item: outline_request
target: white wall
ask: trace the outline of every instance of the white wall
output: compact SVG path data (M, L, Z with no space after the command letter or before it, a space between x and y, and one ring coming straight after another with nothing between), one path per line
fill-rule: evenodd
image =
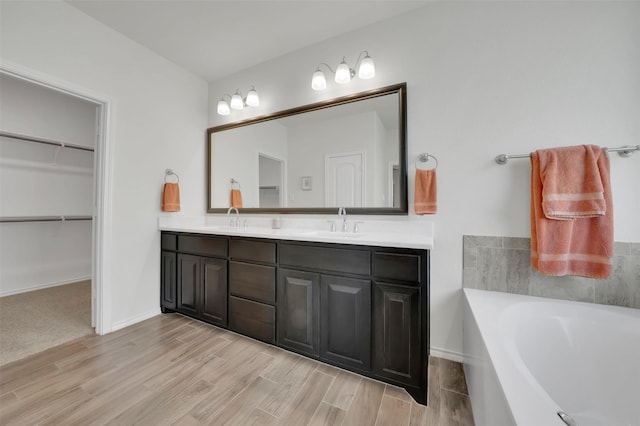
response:
M195 215L205 211L205 139L207 96L206 82L115 32L63 2L48 1L44 2L0 2L0 54L3 60L105 96L112 101L112 117L109 142L113 149L112 227L108 229L113 245L109 254L112 260L111 282L105 284L111 288L111 319L114 327L118 328L159 312L160 240L156 219L160 212L160 200L165 168L172 168L180 177L182 209L180 214Z
M462 350L462 235L529 236L529 161L516 159L501 167L492 160L500 153L520 154L547 147L583 144L610 146L637 145L640 141L640 2L436 2L416 11L316 45L266 63L210 85L209 122L211 126L381 86L406 81L408 85L408 144L409 196L412 201L414 161L422 151L438 157L439 207L435 217L435 242L431 266L431 345L434 353L458 358ZM612 155L612 179L615 210L615 240L640 242L640 194L636 186L640 179L640 154L628 160ZM311 76L319 62L337 63L344 54L351 63L362 49L367 49L376 63L377 76L372 80L357 80L340 87L330 82L327 91L315 92L310 89ZM224 118L215 114L215 100L232 88L253 85L259 90L262 105Z

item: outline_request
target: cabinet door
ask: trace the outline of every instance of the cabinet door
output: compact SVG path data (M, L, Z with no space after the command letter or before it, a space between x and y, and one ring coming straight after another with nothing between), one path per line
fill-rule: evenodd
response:
M225 260L206 258L201 258L202 270L202 282L201 287L202 291L201 298L201 310L200 315L202 319L213 324L227 326L227 261Z
M200 287L200 262L199 257L185 254L177 254L177 299L176 310L184 313L188 315L196 316L198 312L198 307L197 303L198 297L198 290Z
M166 309L173 310L176 308L176 283L177 273L176 268L177 256L175 252L166 251L162 251L161 258L161 308L164 313Z
M277 310L277 340L279 345L308 355L317 356L319 352L319 274L284 269L280 269L278 273L277 294L278 305Z
M378 376L389 379L402 384L413 385L420 385L423 366L426 370L426 360L422 360L420 340L420 288L406 287L375 283L374 299L374 373Z
M360 370L371 371L371 284L369 280L354 279L322 275L321 282L320 315L321 320L320 335L320 357L329 361Z

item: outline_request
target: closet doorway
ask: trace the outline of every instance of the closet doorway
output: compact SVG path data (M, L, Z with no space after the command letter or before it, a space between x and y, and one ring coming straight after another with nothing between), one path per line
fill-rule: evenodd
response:
M4 364L96 331L99 311L97 269L97 225L100 187L95 171L101 167L98 147L102 140L104 104L42 84L2 68L0 72L0 234L0 364Z
M262 153L258 153L259 185L259 208L279 208L286 207L284 196L285 190L283 189L285 180L284 178L285 168L284 160Z

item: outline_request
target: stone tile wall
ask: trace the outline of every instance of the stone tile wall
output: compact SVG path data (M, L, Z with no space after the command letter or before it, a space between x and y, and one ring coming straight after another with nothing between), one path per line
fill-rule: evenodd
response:
M609 279L604 280L570 276L555 277L542 275L531 268L530 257L530 238L478 236L464 236L463 238L463 287L506 292L545 297L637 308L640 309L640 243L616 243L613 264L613 272Z

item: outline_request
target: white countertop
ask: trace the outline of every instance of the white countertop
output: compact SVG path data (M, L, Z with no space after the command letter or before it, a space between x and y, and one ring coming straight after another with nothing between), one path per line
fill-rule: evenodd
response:
M241 217L247 220L248 224L246 228L242 226L238 228L228 226L227 217L176 217L163 216L158 218L158 229L164 231L182 232L231 236L239 236L274 239L331 243L374 246L425 249L433 249L433 222L426 220L405 219L401 220L358 219L360 229L358 233L337 231L332 233L328 228L327 219L316 219L282 218L280 229L271 229L271 218ZM348 220L351 229L354 221ZM332 220L338 225L338 220Z

